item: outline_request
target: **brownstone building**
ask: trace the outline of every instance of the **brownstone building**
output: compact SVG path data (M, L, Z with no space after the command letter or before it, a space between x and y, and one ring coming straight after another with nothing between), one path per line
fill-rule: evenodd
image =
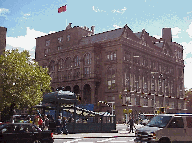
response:
M3 27L0 27L0 55L5 51L6 43L6 36L7 28Z
M6 36L7 28L3 27L0 26L0 55L5 51L6 45ZM0 97L2 93L2 90L4 89L0 88ZM0 120L1 118L1 111L0 113ZM1 85L1 81L0 83Z
M122 28L117 29L96 34L94 34L94 26L92 26L90 31L88 27L81 27L77 26L71 27L71 23L69 23L65 30L43 36L36 38L36 54L35 59L41 66L49 68L49 73L52 78L52 89L55 90L63 87L67 90L74 92L81 98L80 104L94 104L94 110L99 111L112 111L109 107L104 104L97 105L98 101L114 102L114 113L117 117L117 121L121 122L125 119L125 115L130 108L134 117L141 113L154 113L155 110L159 110L159 107L166 107L166 112L185 112L184 89L184 72L183 47L177 43L172 42L171 28L162 28L162 38L158 39L149 35L144 29L141 32L135 33L126 25Z

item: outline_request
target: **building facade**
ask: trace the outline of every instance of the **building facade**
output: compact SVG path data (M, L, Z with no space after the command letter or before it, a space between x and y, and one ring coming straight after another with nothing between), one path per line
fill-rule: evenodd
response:
M0 55L5 51L6 45L6 36L7 28L3 27L0 26ZM2 94L2 90L4 89L0 88L0 97ZM1 118L1 111L0 113L0 120ZM0 83L1 85L1 81Z
M0 27L0 55L5 51L6 45L6 36L7 28L4 27Z
M113 114L116 114L118 122L124 122L126 114L132 114L135 118L140 113L153 113L161 107L166 107L166 112L184 112L186 107L184 97L184 72L183 47L177 43L172 42L171 28L162 28L162 38L158 39L149 35L144 29L141 32L135 33L126 25L122 28L117 29L96 34L94 34L94 26L92 26L90 31L88 27L71 26L72 23L69 23L65 30L43 36L36 38L36 44L35 59L41 66L49 68L49 73L52 78L52 82L51 85L53 90L59 88L71 91L76 93L80 100L80 104L94 104L94 111L111 111L111 107L107 106L107 104L96 104L100 101L105 101L105 103L114 102L114 110Z

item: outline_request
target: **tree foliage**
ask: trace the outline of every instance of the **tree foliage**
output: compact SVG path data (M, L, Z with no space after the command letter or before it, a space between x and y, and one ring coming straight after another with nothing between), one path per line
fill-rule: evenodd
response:
M188 89L190 90L186 90L185 93L185 97L186 99L188 112L192 113L192 89Z
M0 103L1 101L0 107L0 111L4 110L9 107L13 108L22 109L25 107L31 108L32 106L36 105L42 100L42 96L44 92L48 92L51 91L50 86L51 81L51 77L48 74L48 70L47 68L43 68L39 66L37 62L31 60L30 57L29 52L25 50L23 52L19 52L17 48L16 50L7 50L4 54L0 56Z

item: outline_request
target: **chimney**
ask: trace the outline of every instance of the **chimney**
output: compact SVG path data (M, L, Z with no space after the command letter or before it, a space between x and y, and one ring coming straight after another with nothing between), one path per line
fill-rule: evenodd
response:
M69 24L66 28L66 29L70 29L72 24L73 23L69 23Z
M95 26L91 26L91 30L94 35L94 30Z
M162 31L162 39L166 40L168 42L172 42L172 37L171 28L163 28Z

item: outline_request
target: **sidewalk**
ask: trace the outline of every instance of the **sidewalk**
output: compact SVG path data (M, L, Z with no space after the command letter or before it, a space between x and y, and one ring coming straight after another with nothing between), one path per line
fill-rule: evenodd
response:
M69 139L84 138L108 138L123 137L135 137L135 133L129 133L129 131L123 130L122 131L118 131L118 133L80 133L72 134L64 135L66 134L58 135L53 135L53 139L66 139L64 138ZM141 127L141 125L136 125L136 129L137 128ZM119 123L117 126L123 126L123 124L120 125ZM126 126L125 124L124 126Z

